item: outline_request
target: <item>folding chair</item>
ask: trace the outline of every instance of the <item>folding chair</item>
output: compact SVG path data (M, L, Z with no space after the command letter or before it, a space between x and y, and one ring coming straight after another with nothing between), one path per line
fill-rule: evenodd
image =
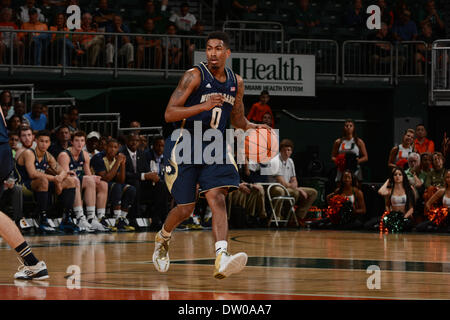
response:
M294 207L295 203L295 198L289 195L288 189L282 185L278 183L259 183L265 187L267 186L267 190L266 192L268 197L270 208L269 227L274 221L278 228L280 223L284 222L286 227L293 213L295 219L294 219L297 227L299 226L298 222L296 218ZM281 201L281 208L282 210L286 201L289 206L288 215L287 213L286 219L279 219L276 214L274 206L278 201ZM273 187L279 187L284 190L285 196L278 196L272 197L270 191Z

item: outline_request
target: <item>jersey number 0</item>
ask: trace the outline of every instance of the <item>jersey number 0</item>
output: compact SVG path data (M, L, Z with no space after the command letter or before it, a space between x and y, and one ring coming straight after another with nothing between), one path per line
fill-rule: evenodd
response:
M218 107L216 107L212 109L212 113L211 120L210 124L212 128L217 129L219 125L222 112L222 109Z

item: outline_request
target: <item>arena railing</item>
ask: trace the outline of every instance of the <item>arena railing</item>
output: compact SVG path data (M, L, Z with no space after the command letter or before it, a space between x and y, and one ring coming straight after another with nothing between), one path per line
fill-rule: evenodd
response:
M394 46L391 42L379 41L348 40L343 42L342 49L342 83L344 83L347 78L358 77L377 77L384 78L392 84L395 76Z
M450 105L450 68L449 64L450 62L449 58L450 54L450 39L441 39L433 42L432 47L432 57L431 78L430 101L432 104L439 105Z
M146 72L144 71L160 71L166 78L170 72L178 73L187 69L193 64L193 54L195 50L204 50L206 46L206 36L174 35L92 32L39 31L27 30L8 30L9 40L13 42L17 39L25 43L23 53L16 44L9 46L3 58L3 66L7 66L11 75L19 67L25 67L31 70L43 68L60 69L63 77L72 70L108 70L115 78L122 71ZM131 46L120 42L119 37L127 37ZM84 46L84 42L92 42L87 50ZM178 49L172 49L175 45ZM132 61L132 65L127 64Z
M62 100L54 100L47 98L39 98L38 101L42 100L42 103L48 107L48 123L50 128L54 128L63 122L64 114L67 114L70 107L75 106L75 98L65 98L65 101L70 102L65 104L60 104ZM36 101L37 99L33 100Z
M291 54L295 54L314 55L316 58L316 76L323 77L330 77L334 78L335 82L338 83L339 75L339 47L338 42L334 40L318 39L290 39L287 43L287 51Z
M237 52L249 52L272 53L283 53L285 44L284 39L285 38L283 26L281 23L264 21L265 22L252 21L228 20L223 23L223 31L229 33L232 48Z
M403 41L397 43L395 48L396 56L396 83L400 77L423 77L425 81L427 81L429 58L429 50L432 47L428 45L423 41Z
M34 92L34 84L10 84L6 85L1 83L0 88L0 92L4 90L9 90L11 93L14 103L17 99L25 103L26 112L32 111L31 110L31 103Z
M79 113L79 123L80 129L84 131L87 134L92 131L97 131L103 136L108 136L117 137L118 132L118 128L120 128L120 113Z

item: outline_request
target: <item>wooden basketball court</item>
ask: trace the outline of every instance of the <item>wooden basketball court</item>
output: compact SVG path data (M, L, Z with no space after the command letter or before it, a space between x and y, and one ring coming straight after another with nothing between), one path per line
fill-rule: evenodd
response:
M152 263L155 232L74 235L32 236L26 238L36 255L47 263L50 279L43 281L15 281L13 276L18 266L15 251L0 239L0 299L66 299L133 299L173 300L180 299L196 300L205 299L287 299L450 299L450 237L444 234L386 234L338 231L253 229L249 230L231 230L229 234L229 247L231 252L245 251L249 256L248 264L244 271L222 280L213 279L214 251L214 242L211 231L176 231L170 246L171 267L166 274L158 273ZM381 288L368 289L368 278L377 274L367 272L368 266L379 266ZM79 283L72 273L77 270L79 265Z

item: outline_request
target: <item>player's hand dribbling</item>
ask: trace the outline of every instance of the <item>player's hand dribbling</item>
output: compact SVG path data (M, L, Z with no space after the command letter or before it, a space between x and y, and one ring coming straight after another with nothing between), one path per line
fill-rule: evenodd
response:
M205 111L208 111L217 106L222 106L224 101L224 97L222 95L218 94L213 94L215 95L211 95L208 100L203 103L204 107L205 107Z

